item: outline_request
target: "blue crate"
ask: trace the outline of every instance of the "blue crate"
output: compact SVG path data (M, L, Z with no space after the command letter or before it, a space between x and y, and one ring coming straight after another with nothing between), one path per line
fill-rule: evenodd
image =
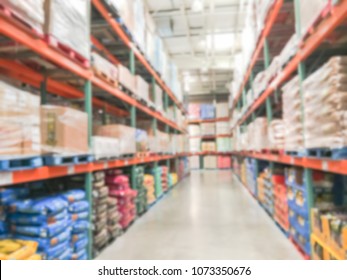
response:
M41 156L32 156L28 157L0 157L0 171L13 171L37 168L43 166L43 160Z
M305 202L303 206L299 206L295 201L295 199L291 200L288 197L288 205L291 210L297 214L301 215L302 217L307 218L309 217L309 212L307 204L307 200L305 200Z

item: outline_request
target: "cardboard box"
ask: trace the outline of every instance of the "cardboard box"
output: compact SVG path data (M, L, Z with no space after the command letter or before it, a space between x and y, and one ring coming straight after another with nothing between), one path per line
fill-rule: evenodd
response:
M119 83L124 87L131 92L135 94L136 93L135 78L131 73L130 70L121 64L119 64L118 67Z
M229 117L229 110L228 103L217 103L216 110L217 119L218 118L224 118Z
M119 143L118 139L107 137L97 136L93 136L92 138L92 142L93 154L97 160L107 158L118 157L120 153L120 150Z
M217 156L205 156L204 159L204 169L217 169Z
M137 95L143 99L148 102L150 100L149 95L149 87L148 83L140 76L138 74L135 78L136 92Z
M94 73L98 76L104 75L106 78L112 82L118 82L118 68L106 59L100 55L94 52L91 55L92 62L92 66Z
M91 4L90 0L76 0L72 1L66 0L45 0L45 21L44 32L63 44L69 47L81 55L88 60L90 60L90 52L91 48L90 37L90 10Z
M70 154L89 154L88 139L88 118L86 113L66 107L47 105L41 106L41 132L42 152L45 153Z
M198 169L202 168L200 166L200 156L193 156L189 158L189 164L191 169Z

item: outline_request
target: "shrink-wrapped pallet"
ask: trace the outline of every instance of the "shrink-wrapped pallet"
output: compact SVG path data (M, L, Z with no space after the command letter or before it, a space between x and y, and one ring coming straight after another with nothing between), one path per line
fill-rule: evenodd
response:
M97 127L96 132L95 134L98 136L102 136L114 138L118 139L120 147L120 155L126 155L135 154L136 152L136 144L135 140L136 130L137 129L130 127L124 125L115 124L111 125L108 125Z
M216 133L216 124L214 123L202 123L201 126L201 135L206 136L215 135Z
M200 152L201 150L201 140L198 138L193 138L189 140L190 150L190 152L194 153L195 152Z
M200 169L200 156L191 156L189 159L190 168L193 169Z
M226 102L224 103L217 103L216 110L217 119L218 118L225 118L229 116L229 110L228 103Z
M190 137L191 136L200 136L201 134L201 132L200 125L189 125L188 129Z
M301 28L300 33L301 31L301 36L305 36L309 30L313 25L315 22L319 17L323 11L332 0L313 0L309 1L301 1L299 2L300 10L300 16Z
M136 92L135 92L139 97L148 102L150 100L149 97L149 87L148 83L140 76L138 74L135 78Z
M136 92L135 79L134 75L130 72L130 70L121 64L118 65L118 70L119 82L122 86L132 93L134 93Z
M155 105L156 110L160 112L163 112L164 107L163 100L163 92L161 88L157 85L155 85L153 89L153 86L150 87L151 93L154 93L150 95L150 98L151 100Z
M141 129L137 129L136 132L136 146L137 152L144 152L148 151L149 147L149 140L148 135L146 131Z
M52 41L54 39L67 46L81 55L88 60L90 59L90 51L91 47L90 40L90 10L91 4L90 0L76 0L72 1L68 0L45 0L45 33L49 35Z
M134 10L133 6L134 2L133 1L123 0L105 0L108 5L116 10L122 21L122 22L131 33L133 34L134 30Z
M40 98L30 93L17 88L4 82L0 82L0 155L9 156L14 156L26 154L40 154L41 150L40 121Z
M217 122L216 125L216 134L219 135L226 135L230 134L230 130L229 123L227 122Z
M252 143L252 150L256 151L260 151L269 147L268 142L268 130L267 119L265 118L256 118L252 124L252 128L251 126L248 131L249 142Z
M45 19L44 4L45 0L25 0L27 1L19 0L3 0L0 2L13 12L23 21L28 24L37 31L42 32Z
M118 157L120 153L120 150L119 143L118 139L108 137L98 136L93 136L92 139L92 144L93 154L96 160L101 159L107 158Z
M198 104L189 104L188 111L190 121L191 120L196 120L200 119L200 105Z
M114 84L117 83L118 79L118 68L106 59L100 55L94 52L91 54L92 62L92 66L94 73L98 76L106 79Z
M274 120L270 123L268 132L269 146L270 149L281 150L285 149L284 148L285 142L285 128L283 120L278 119Z
M67 107L49 105L41 106L41 133L42 151L43 153L66 154L89 154L88 139L88 117L86 113Z
M231 150L231 139L229 138L217 138L217 151L220 152L230 152Z
M347 143L345 135L347 128L344 121L344 117L347 111L347 57L334 57L328 62L307 78L303 83L304 106L305 148L340 148L345 147Z
M216 115L215 113L215 109L214 105L210 104L202 104L200 107L200 111L201 119L205 119L203 120L210 119L214 119Z
M201 145L202 152L215 152L216 150L216 142L212 141L203 141Z

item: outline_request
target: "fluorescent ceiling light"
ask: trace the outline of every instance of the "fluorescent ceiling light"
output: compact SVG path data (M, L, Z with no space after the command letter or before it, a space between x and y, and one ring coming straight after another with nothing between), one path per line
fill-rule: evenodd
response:
M204 8L204 5L203 0L192 0L192 4L191 7L192 11L196 13L203 12Z
M206 35L206 47L212 50L213 48L217 51L222 51L230 49L233 47L235 41L235 37L233 33L228 33L224 34Z

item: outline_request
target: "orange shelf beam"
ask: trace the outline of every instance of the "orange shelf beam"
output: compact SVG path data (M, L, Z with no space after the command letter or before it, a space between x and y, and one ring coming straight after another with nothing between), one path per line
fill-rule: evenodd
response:
M110 62L115 63L113 64L118 65L122 63L110 52L108 50L104 45L93 36L91 36L91 41L96 48L98 50L106 55Z
M192 136L188 138L195 139L193 138L208 139L224 138L232 137L231 136L231 134L218 134L220 135L215 135L199 136Z
M252 105L248 111L241 119L236 125L239 125L245 122L249 116L265 102L267 98L271 96L278 87L290 78L292 74L296 71L300 63L304 61L308 57L317 49L324 40L326 38L347 18L347 1L341 1L341 3L336 6L332 8L331 16L324 20L316 29L310 37L302 44L301 48L296 55L288 64L277 76L274 80L265 91Z
M203 156L208 155L223 156L227 156L233 154L230 152L208 152L204 151L206 152L200 152L190 153L186 156Z
M295 166L317 170L339 174L343 175L347 175L347 160L335 160L315 158L311 158L305 157L301 158L288 155L265 154L258 152L233 152L232 155L254 158L267 161L273 162L277 162L283 164Z
M203 119L195 120L190 120L189 119L188 124L196 124L207 123L224 122L228 122L229 120L229 118L227 117L223 118L219 118L207 120L201 120Z
M257 46L254 52L249 66L239 92L238 93L234 101L231 110L232 112L236 106L238 101L240 98L242 94L242 92L248 81L250 77L252 70L254 67L259 57L260 53L263 48L265 40L269 35L276 20L283 5L284 1L285 0L277 0L273 5L269 12L265 26L258 40Z
M18 184L43 180L68 176L109 169L127 167L127 166L136 165L166 160L181 157L187 156L189 154L183 153L173 155L154 155L149 157L143 158L134 158L104 161L95 162L83 164L64 166L45 166L35 169L26 170L10 172L2 172L2 175L5 179L0 180L0 185L2 186Z
M161 87L181 110L185 114L187 113L182 104L178 100L176 96L173 93L167 86L157 73L152 67L144 56L130 39L121 26L112 16L108 10L103 3L99 0L92 0L94 6L100 13L112 28L114 31L128 48L134 51L134 53L138 60L147 70L155 79L156 81Z

